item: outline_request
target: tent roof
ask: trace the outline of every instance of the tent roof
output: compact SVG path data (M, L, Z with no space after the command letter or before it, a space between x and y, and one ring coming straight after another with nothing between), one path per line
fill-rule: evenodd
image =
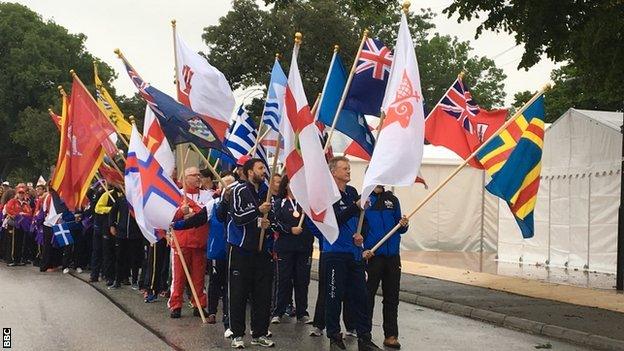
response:
M608 127L618 132L620 132L624 117L624 113L620 112L603 111L595 110L589 110L577 109L571 108L571 110L580 114L603 125Z

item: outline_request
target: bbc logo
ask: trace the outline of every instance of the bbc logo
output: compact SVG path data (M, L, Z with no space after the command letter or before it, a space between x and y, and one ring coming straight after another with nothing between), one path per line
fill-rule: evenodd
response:
M11 348L11 328L3 328L2 339L3 348Z

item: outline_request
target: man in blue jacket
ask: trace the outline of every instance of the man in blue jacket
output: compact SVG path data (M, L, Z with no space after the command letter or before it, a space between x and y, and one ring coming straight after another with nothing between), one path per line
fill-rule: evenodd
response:
M401 234L407 232L408 226L408 219L402 215L398 198L391 191L387 191L381 186L377 186L369 197L370 205L365 211L365 215L368 225L368 230L364 245L365 250L364 257L368 259L366 270L368 277L367 281L369 317L372 321L376 293L380 282L383 290L383 327L385 336L384 345L391 348L400 349L401 345L398 340L398 329L397 320L401 271L401 260L399 255ZM374 254L370 250L397 224L401 225L400 229L378 248Z
M339 235L333 245L323 238L323 259L325 264L327 285L326 292L326 325L327 335L330 340L330 346L345 350L346 348L340 332L340 314L343 301L347 303L358 337L358 351L379 349L371 340L372 323L368 315L366 282L364 264L362 257L364 237L357 230L359 215L361 211L357 190L347 184L350 180L350 164L348 159L343 156L333 157L329 162L329 169L342 195L341 199L333 205L339 228Z

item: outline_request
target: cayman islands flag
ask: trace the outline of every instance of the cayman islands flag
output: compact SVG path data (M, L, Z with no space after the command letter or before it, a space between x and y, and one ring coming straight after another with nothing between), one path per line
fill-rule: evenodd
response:
M154 156L142 142L141 135L133 124L129 145L125 171L125 184L126 198L134 213L136 221L145 237L150 243L154 243L160 239L157 235L155 229L168 229L177 209L183 201L183 195L170 177L163 169Z
M382 110L386 116L381 127L379 135L368 169L365 174L362 191L362 199L367 199L376 185L382 185L405 186L413 184L418 175L422 159L424 144L424 121L423 100L418 65L405 14L403 12L399 29L392 67L382 106Z
M334 243L338 236L338 226L332 205L341 198L336 184L329 171L323 152L323 148L303 87L297 61L299 45L297 42L294 46L287 87L285 95L285 117L281 124L281 133L284 139L285 168L290 180L290 186L294 196L306 214L314 223L330 243Z
M544 135L544 99L543 94L523 110L521 115L514 120L507 128L483 147L476 156L492 179L486 187L488 191L506 201L510 208L520 228L524 238L531 238L534 234L534 211L540 179L542 154Z

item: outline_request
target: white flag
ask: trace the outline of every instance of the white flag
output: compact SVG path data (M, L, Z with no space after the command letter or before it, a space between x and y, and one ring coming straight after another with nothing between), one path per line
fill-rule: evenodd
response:
M175 157L155 115L152 109L148 104L145 111L143 130L143 142L147 148L154 156L163 169L166 175L172 176L175 165Z
M231 115L234 108L235 102L231 88L223 73L208 63L206 59L190 48L176 32L176 47L178 86L178 100L182 103L203 116L222 141L230 123Z
M407 186L413 184L418 175L422 159L424 140L424 123L423 100L417 61L405 14L402 14L398 37L395 48L394 57L382 107L385 117L370 163L364 178L361 198L366 200L376 185Z
M285 115L280 124L281 132L284 139L283 143L286 171L290 179L290 188L295 198L305 213L314 223L331 244L337 239L339 231L337 222L333 208L333 204L339 200L341 196L336 184L328 169L318 132L305 95L297 62L298 45L296 43L293 53L285 96Z

